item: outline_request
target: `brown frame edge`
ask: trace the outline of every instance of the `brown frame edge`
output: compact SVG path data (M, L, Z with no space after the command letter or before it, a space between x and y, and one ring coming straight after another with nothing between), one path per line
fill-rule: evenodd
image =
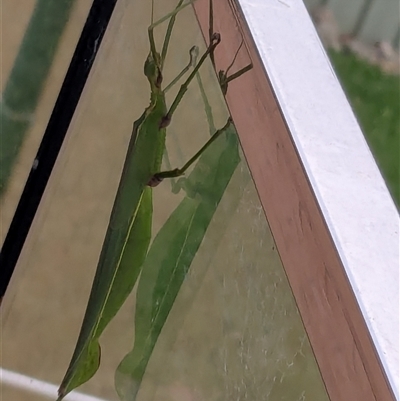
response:
M395 399L350 283L298 154L267 75L246 23L238 8L228 0L216 0L214 4L214 30L221 34L222 41L215 55L217 68L226 69L244 37L244 45L237 58L234 70L244 67L252 59L253 69L231 83L226 98L227 104L235 123L244 153L272 232L301 316L331 401L383 401ZM208 38L208 14L209 0L197 0L193 5L204 36Z

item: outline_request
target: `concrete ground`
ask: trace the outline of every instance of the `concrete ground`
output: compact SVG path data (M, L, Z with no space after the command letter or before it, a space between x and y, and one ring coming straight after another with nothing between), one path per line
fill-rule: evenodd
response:
M70 360L79 331L120 174L133 121L139 117L149 100L149 88L143 73L143 62L148 52L147 27L150 17L150 2L121 0L118 4L34 222L2 307L0 364L3 368L59 385ZM235 173L179 294L151 358L138 399L186 401L215 400L328 400L269 229L244 160ZM3 239L28 173L91 2L80 0L74 9L38 107L33 126L29 132L1 206ZM102 364L96 376L78 390L110 400L117 400L113 385L114 370L133 343L134 293L102 336ZM193 83L169 128L168 147L173 165L181 165L207 138L208 126L197 84ZM3 16L2 87L6 81L35 2L31 0L2 0ZM192 11L188 8L179 15L166 65L167 83L187 62L189 49L195 42L203 46ZM155 190L153 232L157 231L181 199L181 195L172 195L168 181ZM226 110L209 64L202 72L218 127L226 121ZM1 401L48 400L38 393L25 392L14 386L1 385ZM156 11L159 17L172 9L177 0L167 0ZM161 27L156 34L164 34Z

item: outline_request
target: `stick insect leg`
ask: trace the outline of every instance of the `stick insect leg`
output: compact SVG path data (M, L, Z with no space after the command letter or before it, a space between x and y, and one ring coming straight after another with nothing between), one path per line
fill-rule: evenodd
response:
M148 31L150 46L150 50L154 60L159 60L158 67L161 72L171 35L173 26L175 21L176 14L186 7L194 2L196 0L190 0L186 3L182 4L184 0L180 0L178 4L174 10L155 22L154 22L148 27ZM161 55L161 61L156 49L154 34L154 28L162 23L168 19L170 19L165 38ZM152 5L154 4L154 0L153 1Z
M228 75L230 69L231 69L235 62L238 54L244 42L243 37L240 45L237 50L231 63L228 67L225 72L221 70L220 72L219 70L218 76L221 88L224 96L226 95L228 87L229 82L237 78L243 74L248 71L253 67L252 63L251 63L245 67L244 67L235 73L234 73L229 76Z
M217 33L215 33L212 38L211 42L207 48L189 76L186 80L181 86L174 100L167 113L160 123L160 128L164 128L168 126L171 120L172 116L187 90L190 83L193 79L203 63L209 55L214 51L216 47L220 42L220 35Z
M233 59L231 63L225 71L221 70L218 73L218 78L223 95L225 96L227 92L229 82L240 76L251 69L252 69L252 63L241 69L232 75L228 76L229 71L235 62L238 54L243 44L243 39L238 49L235 54ZM213 22L213 0L209 0L209 40L211 44L212 37L214 33ZM214 50L210 54L210 58L212 63L215 70L215 63Z
M214 35L213 20L213 0L210 0L209 3L209 43L211 43L213 35ZM210 58L213 66L215 70L215 63L214 52L213 50L210 54Z
M176 17L176 13L174 13L171 17L169 21L164 41L161 54L161 68L162 68L166 57L169 44L172 32ZM180 0L177 5L174 11L182 6L184 0Z
M221 70L219 71L218 76L219 81L222 92L224 96L226 95L228 87L229 82L237 78L246 72L252 69L253 66L251 62L250 64L244 67L235 73L231 74L233 75L227 76L228 69L226 72L225 72Z
M180 79L190 68L195 66L197 58L199 51L197 46L193 46L189 51L190 57L189 63L187 65L167 86L162 90L165 94L176 82L180 80Z
M191 158L188 161L182 168L178 168L171 170L157 173L152 177L148 183L149 186L154 187L158 185L163 179L168 178L176 178L184 175L186 171L203 153L222 133L224 133L229 126L233 122L230 116L225 125L221 129L217 130L196 154Z

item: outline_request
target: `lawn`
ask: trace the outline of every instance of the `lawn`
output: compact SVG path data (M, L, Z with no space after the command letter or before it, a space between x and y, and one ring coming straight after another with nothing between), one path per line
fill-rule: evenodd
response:
M371 65L360 59L355 55L335 52L330 52L330 57L339 78L356 115L367 140L398 208L400 204L400 86L400 77L383 73L379 68Z

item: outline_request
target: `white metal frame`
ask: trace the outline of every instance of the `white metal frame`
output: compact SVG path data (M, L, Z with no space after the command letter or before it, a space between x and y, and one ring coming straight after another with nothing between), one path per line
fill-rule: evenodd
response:
M399 382L399 217L395 206L361 130L340 85L302 2L290 1L240 0L243 11L287 123L305 169L342 261L387 374L394 389L398 394Z
M58 386L18 373L0 367L0 379L1 385L7 385L18 389L40 395L49 399L50 400L54 400L57 396ZM107 400L88 395L75 391L73 391L65 397L65 401L107 401Z

